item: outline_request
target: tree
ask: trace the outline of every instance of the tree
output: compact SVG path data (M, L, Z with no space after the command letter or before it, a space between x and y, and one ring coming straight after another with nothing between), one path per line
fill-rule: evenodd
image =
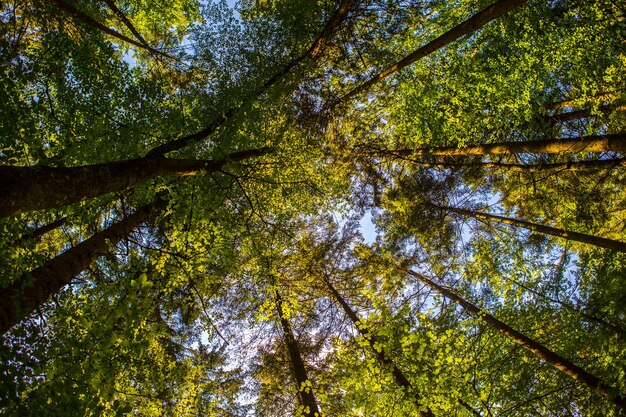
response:
M45 263L1 290L2 308L0 330L3 334L25 317L31 314L65 285L69 284L73 278L88 267L93 261L107 252L109 244L115 244L126 237L156 210L164 204L157 203L145 207L115 223L69 250Z
M295 378L297 393L302 410L301 414L304 416L315 416L320 414L315 397L313 393L303 360L298 347L293 331L289 322L284 313L281 295L277 292L276 297L276 305L278 317L283 331L284 340L287 347Z
M237 417L252 415L477 416L610 415L622 413L626 389L625 291L624 133L626 129L623 4L611 0L571 1L258 0L58 1L7 3L0 14L0 295L0 415L207 415Z
M262 156L271 152L268 148L231 153L223 159L214 161L173 159L148 157L133 160L67 168L38 166L30 167L18 167L4 166L0 167L0 175L3 186L2 190L6 197L0 211L0 215L13 215L32 210L54 208L117 191L122 191L146 180L161 176L186 176L221 171L229 161L238 161L257 156Z
M619 394L615 394L615 390L605 384L596 377L580 368L566 359L551 351L540 344L524 335L457 295L453 292L435 283L424 276L411 271L405 271L410 275L440 292L445 296L450 298L475 315L479 317L497 330L525 348L529 350L539 357L548 361L553 364L556 368L567 374L578 382L586 385L591 389L595 390L608 400L613 402L623 409L625 407L624 400Z

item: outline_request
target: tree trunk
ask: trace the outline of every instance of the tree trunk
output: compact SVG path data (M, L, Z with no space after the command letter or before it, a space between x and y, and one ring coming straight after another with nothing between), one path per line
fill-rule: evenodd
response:
M383 367L391 371L397 385L406 393L413 397L413 402L417 409L421 417L433 417L432 412L420 404L420 397L415 392L413 387L401 370L394 364L392 360L386 357L384 353L376 348L377 339L375 335L371 333L368 329L364 328L357 315L330 282L328 279L324 278L326 284L333 296L341 306L346 314L352 322L359 333L368 343L372 352Z
M67 220L64 216L63 218L44 225L22 235L22 237L15 244L21 244L31 239L36 240L43 236L44 234L63 226Z
M569 112L559 113L549 116L545 116L545 119L553 124L576 120L586 118L594 117L594 116L589 109L580 109L578 110L574 110ZM620 107L617 107L604 105L598 107L598 110L605 115L608 115L617 110L624 110Z
M626 243L614 240L572 231L546 226L517 219L505 217L458 208L446 206L432 205L434 207L466 216L470 216L482 220L491 221L523 228L528 230L583 243L605 248L621 252L626 252Z
M425 156L437 155L444 156L492 155L494 154L509 155L525 153L548 154L554 154L584 152L598 153L609 152L626 152L626 133L613 134L548 140L541 140L517 142L505 142L479 145L461 148L455 146L411 149L383 150L373 150L363 155L373 157L382 157L392 155L400 157Z
M524 4L528 0L498 0L492 4L463 22L449 30L435 39L371 78L367 81L350 91L338 100L334 105L347 100L369 89L370 87L397 72L466 35L473 33L489 22L502 16L511 10Z
M116 244L129 234L164 204L159 202L140 209L133 214L115 223L63 253L47 261L41 266L24 275L7 287L0 289L0 333L3 334L20 321L31 314L64 286L70 283L73 278L88 267L95 260L106 253L109 247Z
M104 4L105 2L109 8L131 32L139 42L146 46L144 47L149 47L147 41L143 37L137 30L132 23L128 18L117 6L113 0L104 0Z
M617 394L617 391L605 384L597 377L588 372L534 340L528 337L469 302L452 291L435 283L424 276L407 269L404 271L444 296L454 301L471 314L483 321L488 325L501 333L512 341L518 344L538 357L552 364L555 368L569 376L576 381L586 386L600 395L607 400L612 402L622 409L626 410L626 399L624 396Z
M171 152L181 149L194 142L202 140L208 137L231 118L243 107L266 91L291 71L295 67L308 58L313 59L318 57L331 34L334 30L343 20L350 9L356 2L356 0L343 0L335 13L325 26L322 32L307 51L303 54L290 62L255 91L243 100L242 104L229 109L213 120L210 124L200 131L190 135L184 136L166 143L159 145L148 152L147 156L163 156Z
M577 161L570 161L554 163L540 164L516 164L496 162L427 162L406 158L401 158L418 166L448 169L477 168L492 169L515 172L532 173L554 170L563 171L585 171L607 169L626 167L626 159L622 158L601 159Z
M152 54L169 56L149 46L126 36L106 26L95 19L89 16L63 0L51 0L59 9L85 24L127 43L148 51Z
M60 207L87 199L126 189L148 179L164 176L187 176L220 170L228 161L237 161L270 153L270 148L235 152L220 160L212 161L157 158L143 158L75 167L17 166L0 166L0 193L3 197L0 203L0 217L16 215L27 211Z
M302 358L289 321L285 318L282 303L282 298L277 291L276 296L277 311L284 337L285 343L287 347L297 387L297 394L300 404L304 409L303 416L310 417L321 416L316 400L311 387L307 384L309 380L307 374L303 359Z
M609 103L614 101L620 98L623 90L620 89L615 91L610 92L606 92L600 93L596 95L585 99L583 104L588 103L598 102ZM548 109L555 110L559 111L569 107L571 108L576 107L577 102L579 107L581 104L581 99L566 99L564 100L550 103L545 106Z

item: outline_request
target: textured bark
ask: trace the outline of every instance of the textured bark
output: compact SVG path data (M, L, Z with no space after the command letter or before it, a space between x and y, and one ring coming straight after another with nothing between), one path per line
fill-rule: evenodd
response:
M391 371L397 385L410 395L413 396L413 402L417 409L420 416L425 417L433 417L432 412L420 404L420 397L415 392L413 387L401 370L395 365L391 359L387 358L383 352L376 349L377 340L375 335L361 325L360 319L357 315L330 282L328 279L323 279L333 296L341 306L346 314L352 322L359 333L368 343L372 352L376 357L383 367Z
M130 38L106 26L63 0L51 0L59 9L85 24L127 43L148 51L153 54L170 57L165 54L140 42Z
M27 317L66 285L70 283L73 278L88 267L95 260L106 253L109 247L116 244L129 234L159 208L162 207L163 203L156 203L139 210L89 238L63 253L49 260L39 267L26 274L5 288L0 289L0 331L2 335L24 318Z
M626 152L626 133L590 136L549 140L541 140L518 142L505 142L472 146L461 148L454 146L450 147L386 150L374 150L363 154L367 156L383 157L393 155L402 157L423 156L456 156L479 155L508 155L525 153L554 154L584 152L596 153L609 152Z
M511 10L523 5L528 0L499 0L484 9L458 25L449 30L435 39L371 78L347 93L336 103L345 101L367 90L372 86L395 73L466 35L473 33L489 22L502 16Z
M626 243L614 240L572 231L551 227L513 218L505 217L453 207L433 205L439 209L478 219L506 224L549 235L596 246L621 252L626 252Z
M0 216L9 216L32 210L55 208L116 191L121 191L148 179L164 176L186 176L217 171L230 161L238 161L272 152L268 147L259 149L231 153L224 159L212 161L157 158L143 158L75 167L17 166L0 166L0 194L3 198L0 202Z
M581 368L572 362L518 331L479 308L458 295L454 292L434 282L422 275L409 270L404 271L444 296L454 301L471 314L484 322L489 326L495 329L515 343L521 346L538 357L552 364L555 368L569 376L577 382L583 384L600 395L607 400L613 402L622 409L626 411L626 398L622 395L617 394L617 391L605 384L597 377Z
M312 389L302 389L308 380L307 372L296 341L289 321L285 318L283 309L281 296L277 292L276 299L277 309L278 315L283 332L285 343L287 347L298 391L297 394L300 405L304 407L303 416L310 417L321 416Z
M476 168L492 169L515 172L531 173L554 170L563 171L586 171L606 169L621 168L626 167L626 159L618 158L563 162L543 164L516 164L496 162L428 162L406 158L401 158L418 166L447 169Z
M327 23L321 33L308 50L303 54L291 61L275 74L260 87L251 94L239 105L229 109L216 118L207 126L203 129L197 132L160 145L154 148L148 152L147 156L163 156L171 152L182 149L190 144L204 139L208 137L237 113L242 108L265 92L291 71L295 67L308 58L313 59L319 56L328 39L335 29L341 23L352 6L356 4L356 0L343 0L335 13Z

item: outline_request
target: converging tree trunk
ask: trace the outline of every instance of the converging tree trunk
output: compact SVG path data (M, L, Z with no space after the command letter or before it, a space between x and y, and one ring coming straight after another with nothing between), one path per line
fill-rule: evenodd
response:
M506 224L549 235L609 249L622 252L626 252L626 243L614 240L572 231L542 225L518 219L500 216L458 208L446 206L433 205L433 207L465 216L469 216L478 219Z
M208 125L200 131L162 144L154 148L148 152L147 156L163 156L171 152L181 149L194 142L202 140L209 136L230 119L242 108L265 92L291 71L295 67L308 58L313 59L317 58L322 52L323 48L334 31L341 23L352 7L356 4L356 0L343 0L340 4L335 13L327 23L320 34L316 39L308 50L298 57L292 60L245 99L240 105L230 108L217 117Z
M33 210L54 208L78 202L87 199L126 189L148 179L166 176L186 176L219 171L230 161L239 161L254 157L265 155L271 152L271 148L262 148L232 153L219 160L198 160L155 158L146 157L137 159L74 167L18 166L0 166L0 195L4 196L0 202L0 216L9 216Z
M590 109L577 109L579 110L568 111L570 112L557 113L553 115L549 116L544 116L546 120L554 124L571 121L587 118L594 117ZM606 105L602 105L597 108L597 110L606 116L610 114L615 111L624 110L624 107L619 107Z
M325 283L335 299L340 305L359 333L369 344L371 351L383 367L391 371L397 385L406 393L413 397L413 402L421 416L426 417L433 417L432 412L420 404L420 397L415 391L413 387L401 370L393 363L393 361L385 356L384 352L376 347L376 336L369 331L362 323L357 315L330 282L327 278L324 278Z
M0 332L3 334L20 321L27 317L59 291L64 286L70 283L73 278L88 267L95 260L106 253L109 247L118 243L163 206L164 202L158 202L140 209L131 215L122 219L63 253L49 260L39 267L25 274L5 288L0 289Z
M587 103L593 102L610 103L621 98L623 89L619 89L615 91L603 92L598 94L582 100ZM581 105L581 100L573 98L550 103L545 106L548 109L555 110L559 111L568 108L572 108L577 107Z
M304 409L302 415L306 417L312 417L321 416L316 400L311 387L303 360L292 330L290 323L284 314L282 299L278 291L275 298L277 307L278 316L281 325L286 346L289 354L293 372L297 386L297 396L300 404Z
M485 162L481 161L471 162L449 162L425 161L401 157L401 159L418 166L446 169L481 168L514 172L529 173L548 171L588 171L605 169L620 168L626 167L626 159L622 158L617 158L561 162L541 164L523 164L496 162Z
M478 318L514 342L532 353L536 356L552 364L555 368L569 376L576 381L586 386L600 395L607 400L614 403L622 409L626 411L626 398L615 390L604 383L597 377L581 368L572 362L518 331L484 311L450 290L436 283L422 275L407 269L402 269L408 274L436 291L447 298L451 299L461 306L472 315Z
M340 305L359 333L369 344L371 351L385 369L391 370L392 374L397 385L407 393L413 397L413 401L420 415L424 417L431 417L435 415L426 407L420 405L420 396L415 391L412 385L401 370L396 366L394 362L385 355L384 352L376 347L377 341L376 335L372 334L362 323L356 313L340 294L333 286L328 278L323 278L325 283L335 299ZM458 399L457 402L477 417L481 417L481 414L463 400Z
M524 4L528 0L499 0L484 9L458 25L454 27L427 44L402 59L353 89L340 98L334 105L345 101L367 90L372 86L393 74L400 71L408 66L455 41L460 38L476 31L489 22L502 16L511 10Z
M457 156L480 155L509 155L525 153L538 154L553 154L587 152L593 153L612 152L626 152L626 133L599 135L574 138L553 139L517 142L504 142L472 146L461 148L455 146L411 149L373 149L367 152L361 152L361 156L380 157L396 156L401 157L424 156Z
M128 43L139 48L144 49L154 55L161 55L171 59L170 56L149 46L148 44L132 39L110 28L68 3L63 0L51 0L59 9L87 25L97 30L101 31L122 41L123 42Z
M142 43L146 48L149 48L149 44L147 42L124 13L117 7L116 3L112 0L104 0L104 2L109 8L120 20L135 37L138 41Z
M68 219L64 217L57 220L39 227L33 230L22 235L22 237L18 240L17 244L23 243L29 240L36 240L40 238L45 234L63 226Z

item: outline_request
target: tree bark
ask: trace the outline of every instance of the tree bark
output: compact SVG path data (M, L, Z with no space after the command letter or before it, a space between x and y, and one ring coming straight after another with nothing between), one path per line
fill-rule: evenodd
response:
M95 260L106 253L110 245L115 245L158 210L165 203L159 202L140 209L133 214L115 223L63 253L51 259L29 273L25 274L5 288L0 289L0 333L3 334L42 305L64 286L70 283L73 278L88 267Z
M468 216L483 220L496 222L523 228L528 230L583 243L621 252L626 252L626 243L614 240L572 231L551 227L513 218L505 217L458 208L446 206L432 205L435 207L447 211L456 213L461 215Z
M154 148L148 152L147 156L163 156L169 153L183 148L194 142L202 140L208 137L231 118L243 107L266 91L307 58L313 59L318 57L333 31L343 20L350 9L356 2L356 0L342 0L336 12L327 23L321 33L308 50L303 54L289 62L289 63L246 98L243 101L239 106L232 107L213 120L210 124L200 131L162 144Z
M480 155L509 155L525 153L546 154L555 154L585 152L595 153L612 152L626 152L626 133L589 136L577 138L568 138L549 140L541 140L518 142L504 142L472 146L461 148L455 146L411 149L383 150L374 150L361 155L373 157L382 157L393 155L401 157L424 156L457 156Z
M430 42L353 89L338 100L334 105L347 100L367 90L372 86L395 73L466 35L473 33L489 22L502 16L511 10L523 5L528 0L498 0L492 4L446 32Z
M525 349L531 352L538 357L552 364L555 368L569 376L577 382L582 384L594 391L607 400L615 404L622 409L626 411L626 398L622 395L617 394L617 391L602 382L599 378L576 365L572 362L518 331L479 308L458 295L454 292L442 286L435 283L424 276L407 269L403 270L410 275L446 297L454 301L471 314L479 319Z
M276 296L277 311L279 319L283 332L285 342L290 358L295 379L297 386L297 396L301 406L304 407L303 416L310 417L321 416L316 400L311 387L307 386L307 382L309 381L304 362L302 358L289 321L285 317L282 302L282 298L277 291Z
M116 191L121 191L148 179L164 176L187 176L217 171L230 161L238 161L271 153L271 148L262 148L232 153L221 159L216 161L157 158L143 158L75 167L19 166L0 166L0 193L3 197L0 203L0 217L16 215L27 211L59 207Z
M516 164L496 162L428 162L407 158L401 158L418 166L447 169L476 168L492 169L506 171L528 173L533 173L553 170L564 171L586 171L606 169L621 168L626 167L626 159L622 158L601 159L578 161L571 161L542 164Z

